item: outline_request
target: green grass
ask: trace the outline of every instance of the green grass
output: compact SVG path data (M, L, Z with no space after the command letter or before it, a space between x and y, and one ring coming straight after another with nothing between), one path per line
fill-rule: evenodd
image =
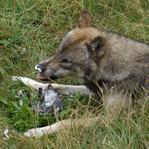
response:
M76 0L64 0L66 1L58 0L0 0L0 148L8 148L12 149L16 148L31 149L38 148L42 149L51 148L78 148L82 149L91 148L115 149L126 148L134 149L149 148L149 101L144 99L140 100L130 111L117 116L114 120L105 119L103 124L98 123L91 127L86 129L82 128L66 130L56 134L45 136L41 138L33 138L29 139L22 136L23 132L30 128L47 125L54 123L56 120L52 115L43 117L40 117L33 113L29 105L31 101L37 100L36 92L26 87L19 82L11 82L11 76L15 75L27 76L31 78L35 78L34 65L53 53L66 32L76 26L79 15L82 9L87 9L93 14L93 25L99 28L118 32L128 37L149 43L149 13L148 8L149 4L149 0ZM68 96L64 98L64 109L60 114L59 119L85 117L90 115L94 116L98 113L103 112L102 109L94 108L88 100L76 94L71 101ZM15 97L18 90L22 90L25 91L24 103L23 107L19 107L19 100ZM3 130L8 127L10 131L10 140L3 140ZM61 83L77 83L69 78L60 80Z

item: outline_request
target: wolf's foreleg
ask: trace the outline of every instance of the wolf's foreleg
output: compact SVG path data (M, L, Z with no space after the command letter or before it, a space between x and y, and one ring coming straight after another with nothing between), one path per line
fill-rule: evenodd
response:
M80 127L80 126L84 128L87 127L88 127L92 125L96 123L94 122L96 122L100 119L97 117L93 118L89 118L79 119L69 119L60 121L53 124L52 125L39 128L36 128L30 129L26 132L24 134L25 136L30 137L40 137L44 135L45 134L51 134L62 130L71 128L72 127Z
M59 93L62 94L74 94L78 92L82 95L91 95L91 92L86 86L82 85L71 85L55 84L56 83L50 85ZM34 89L38 89L37 90L40 88L46 89L47 88L49 84L47 82L46 84L38 82L32 79L26 77L14 76L11 78L15 81L19 80L25 84L26 85Z
M70 85L56 84L51 84L54 89L56 89L57 92L63 94L71 94L80 93L82 95L91 95L92 93L86 86L82 85Z

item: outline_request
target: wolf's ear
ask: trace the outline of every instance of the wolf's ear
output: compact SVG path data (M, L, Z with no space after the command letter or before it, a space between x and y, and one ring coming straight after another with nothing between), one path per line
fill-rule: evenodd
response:
M91 52L95 52L93 51L98 52L104 52L104 48L103 48L105 45L105 39L103 37L99 36L95 37L90 43L87 43L88 50Z
M85 10L83 11L82 11L79 18L78 27L80 28L89 27L90 26L92 22L92 18L89 12Z

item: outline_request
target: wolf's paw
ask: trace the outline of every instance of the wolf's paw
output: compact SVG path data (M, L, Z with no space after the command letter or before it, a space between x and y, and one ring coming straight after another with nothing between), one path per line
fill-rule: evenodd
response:
M16 76L12 76L11 79L14 81L16 81L20 78Z
M39 132L38 128L33 128L35 129L30 129L23 134L27 137L38 137L39 136Z
M23 134L27 137L40 137L44 135L44 134L48 134L48 133L47 129L41 128L32 128L34 129L30 129L26 132Z

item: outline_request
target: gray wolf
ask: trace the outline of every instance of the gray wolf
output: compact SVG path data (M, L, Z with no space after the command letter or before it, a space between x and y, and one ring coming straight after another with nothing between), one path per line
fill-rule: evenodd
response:
M37 78L41 80L46 80L55 79L66 76L72 74L84 80L84 86L74 91L80 91L80 92L88 94L90 93L96 95L102 99L103 104L109 109L113 111L117 110L118 107L124 106L131 101L132 98L136 98L143 89L144 86L149 73L149 45L142 42L136 41L112 32L100 30L96 28L91 26L92 22L92 17L87 11L83 11L80 16L79 21L77 27L68 32L64 37L58 48L57 53L45 60L36 65L36 70L38 70ZM53 126L55 131L56 131L69 125L73 120L65 120L64 122L60 122L56 125ZM48 125L47 132L53 132ZM69 88L65 87L59 91L61 91ZM86 92L81 92L84 88ZM30 133L33 132L35 130L31 130ZM73 94L72 87L71 89L70 89ZM77 120L77 125L79 123ZM96 118L93 119L96 121Z
M68 32L64 37L55 55L54 55L38 64L36 67L39 71L37 78L41 80L46 80L59 78L70 74L72 75L76 75L84 80L84 84L91 90L95 93L99 92L99 87L103 87L105 84L109 89L113 87L119 92L123 91L123 94L129 93L134 93L138 91L144 85L145 81L148 76L149 72L149 45L125 37L118 34L106 31L102 31L95 28L91 26L92 17L87 11L83 11L80 16L78 24L78 27Z

